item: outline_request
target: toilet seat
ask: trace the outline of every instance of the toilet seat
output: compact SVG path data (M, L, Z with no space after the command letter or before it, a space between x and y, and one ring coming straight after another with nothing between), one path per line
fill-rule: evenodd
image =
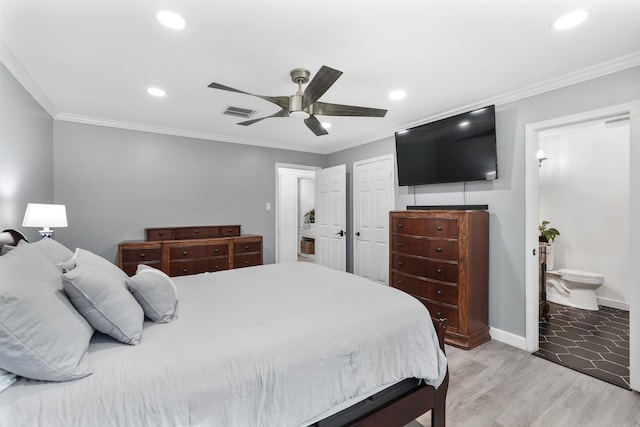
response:
M558 273L562 279L579 283L599 285L604 282L604 275L587 271L570 269L561 269L556 272Z

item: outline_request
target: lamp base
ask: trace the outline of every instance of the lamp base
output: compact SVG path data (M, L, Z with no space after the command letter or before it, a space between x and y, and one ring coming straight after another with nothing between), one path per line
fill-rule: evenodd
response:
M47 228L40 230L39 231L40 234L42 238L53 238L53 236L54 230L51 229L47 227Z

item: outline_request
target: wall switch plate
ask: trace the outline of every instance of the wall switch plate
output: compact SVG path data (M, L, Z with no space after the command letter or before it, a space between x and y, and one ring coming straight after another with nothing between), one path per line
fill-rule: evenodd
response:
M267 202L266 205L266 211L270 211L271 209L271 203Z

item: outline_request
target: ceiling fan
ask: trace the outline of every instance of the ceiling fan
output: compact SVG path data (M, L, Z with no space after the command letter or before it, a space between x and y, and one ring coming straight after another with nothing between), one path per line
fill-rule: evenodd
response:
M268 118L296 116L303 118L306 125L316 136L329 134L316 117L316 115L336 116L351 116L384 117L388 110L320 102L318 100L335 82L343 73L339 71L323 65L310 82L309 81L310 71L303 68L292 69L290 73L292 82L296 83L298 87L296 94L289 96L268 96L256 95L216 83L211 83L207 87L255 96L277 105L282 109L271 115L238 123L238 125L247 126ZM302 85L308 82L310 83L303 92Z

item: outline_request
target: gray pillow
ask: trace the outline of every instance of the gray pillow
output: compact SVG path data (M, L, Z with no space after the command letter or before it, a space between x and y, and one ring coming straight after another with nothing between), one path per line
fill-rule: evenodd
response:
M63 381L81 378L91 373L87 351L93 330L87 322L72 306L62 290L61 273L41 252L31 245L24 243L0 258L0 367L19 376L38 380Z
M56 241L52 238L42 238L42 239L32 243L30 245L34 246L56 265L70 259L73 255L72 251L60 243ZM19 245L25 244L29 244L24 241L20 241Z
M161 271L143 264L139 264L137 268L136 274L126 280L129 290L143 309L145 315L151 320L155 322L170 322L175 316L178 298L177 289L173 281L168 275Z
M126 288L127 275L113 264L89 251L77 248L72 259L62 264L64 273L62 274L64 290L72 303L95 329L123 343L134 345L140 342L144 317L143 310Z

